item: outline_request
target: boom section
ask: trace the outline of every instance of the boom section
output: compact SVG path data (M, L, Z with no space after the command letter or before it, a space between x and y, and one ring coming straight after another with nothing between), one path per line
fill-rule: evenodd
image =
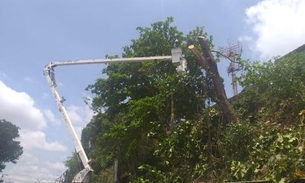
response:
M93 64L112 63L133 62L154 61L167 61L172 60L172 56L153 56L151 57L142 57L126 58L122 58L104 59L97 59L79 60L61 61L57 61L51 62L45 66L44 71L47 71L52 69L57 66L77 65Z
M55 78L55 72L54 68L57 66L80 65L91 64L101 64L114 63L133 62L156 61L167 61L172 60L173 65L176 66L176 70L180 73L185 71L186 67L186 61L181 58L182 53L180 48L173 48L171 52L173 54L170 56L162 56L142 57L124 58L102 59L77 60L65 61L57 61L51 62L45 66L43 71L60 112L72 137L74 143L75 149L83 164L85 168L77 174L74 178L72 182L77 183L87 182L87 174L93 171L89 163L88 158L78 137L66 110L63 104L65 100L64 98L60 96L56 89L57 86Z

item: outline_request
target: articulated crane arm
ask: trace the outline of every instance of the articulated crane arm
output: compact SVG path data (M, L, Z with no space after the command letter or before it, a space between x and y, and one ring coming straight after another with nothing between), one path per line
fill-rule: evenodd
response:
M109 63L132 62L155 61L165 61L172 60L172 62L177 68L177 72L184 72L186 68L186 61L181 58L182 53L180 48L172 48L172 56L164 56L144 57L126 58L104 59L79 60L73 61L58 61L52 62L45 66L44 70L44 74L51 89L53 95L57 104L59 110L67 126L70 133L71 133L72 139L74 143L75 149L82 162L84 169L79 172L73 179L72 183L81 183L88 182L89 177L89 173L93 171L89 163L89 161L80 141L76 133L71 121L63 104L65 99L59 95L56 89L55 72L54 68L57 66L80 65L85 64L98 64Z

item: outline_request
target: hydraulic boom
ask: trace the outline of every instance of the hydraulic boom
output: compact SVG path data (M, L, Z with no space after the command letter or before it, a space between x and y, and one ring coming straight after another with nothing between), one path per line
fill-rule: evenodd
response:
M80 60L70 61L59 61L51 62L45 66L44 70L44 74L51 89L51 91L54 97L59 110L63 118L72 137L74 143L75 149L82 162L84 169L79 172L73 179L72 183L83 183L88 181L88 174L94 170L91 167L87 156L77 135L71 121L63 104L65 100L64 98L60 96L56 89L55 72L54 68L57 66L78 65L85 64L97 64L108 63L131 62L155 61L165 61L172 60L172 62L177 68L177 72L183 72L186 68L186 61L180 58L182 53L180 48L172 48L172 56L163 56L145 57L125 58L103 59Z

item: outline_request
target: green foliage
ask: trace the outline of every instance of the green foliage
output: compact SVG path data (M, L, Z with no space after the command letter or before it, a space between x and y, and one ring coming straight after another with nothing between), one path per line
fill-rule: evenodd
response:
M174 20L171 16L167 20L153 23L150 27L136 27L139 32L139 39L132 39L132 44L123 48L124 52L123 57L133 57L154 56L169 55L171 54L171 50L175 44L176 40L183 41L183 33L177 30L177 27L171 25Z
M205 73L198 66L196 62L187 50L187 46L185 40L192 39L199 35L206 35L202 28L198 28L186 36L175 27L171 25L173 19L169 17L166 21L153 23L150 28L137 27L140 35L138 39L132 40L132 44L124 47L124 57L167 55L171 55L171 49L177 44L176 40L178 40L181 47L186 52L185 57L190 58L189 74L182 76L178 75L174 67L171 62L148 62L132 63L110 64L102 72L108 75L108 78L98 79L95 84L89 85L87 89L96 95L93 100L93 109L98 112L105 111L92 119L91 123L84 129L82 139L85 149L89 149L93 167L97 171L108 168L113 165L114 158L119 159L119 173L123 183L126 176L126 180L144 174L137 168L143 165L148 165L153 167L158 165L161 157L153 156L155 150L159 147L159 143L166 139L167 134L174 132L173 126L177 123L184 119L193 120L198 119L201 113L205 108L207 99L210 99L207 93L210 93L209 80L205 77Z
M304 176L303 144L304 138L303 115L304 103L304 97L305 69L304 64L305 54L292 53L284 57L276 60L263 63L261 62L244 62L245 72L239 80L245 90L234 101L236 109L239 109L243 119L250 120L254 126L250 128L253 139L249 141L247 146L243 146L245 154L244 159L234 159L231 162L231 180L249 180L266 179L275 182L286 182L295 178ZM240 134L241 139L248 139ZM301 116L301 120L299 120L299 112ZM234 135L235 132L228 133ZM237 140L235 142L244 143ZM235 154L232 151L230 155ZM240 148L234 147L238 150Z
M305 168L304 153L304 142L305 136L303 132L304 130L304 125L303 124L292 127L287 127L283 128L279 126L274 126L270 127L266 126L260 130L261 135L253 139L253 142L251 146L247 147L247 149L250 153L247 160L233 160L231 163L231 174L234 180L257 180L261 179L270 180L273 182L287 182L296 178L303 177Z
M302 127L293 128L286 128L277 133L272 137L268 137L267 135L258 137L258 140L253 148L253 154L257 159L262 161L255 161L256 169L258 174L266 174L266 177L276 182L293 178L295 178L295 173L298 168L304 167L303 152L303 142L304 136L302 131L305 129ZM266 144L261 144L261 141L265 142L265 140L270 140L267 138L276 138L272 142L268 148L268 142L265 147L262 146ZM266 148L270 150L267 152L263 152L266 151L261 149L265 149Z
M296 54L291 54L275 61L263 62L256 62L242 61L245 70L239 81L244 88L243 92L232 100L235 108L240 116L241 122L234 124L223 124L222 115L217 106L209 106L217 99L210 79L197 63L194 56L187 48L188 44L196 44L197 36L203 36L209 39L210 46L213 47L211 38L199 27L185 35L172 25L173 19L169 18L163 22L157 22L148 27L138 27L139 38L132 40L131 45L124 47L123 57L170 55L171 48L175 45L177 39L188 63L187 73L179 76L171 62L150 62L109 64L102 72L109 77L99 79L87 88L95 95L92 106L97 113L83 131L82 142L92 161L92 166L96 173L93 182L112 182L114 159L119 161L118 179L122 182L146 183L151 182L180 183L185 182L210 182L256 180L269 180L275 182L286 182L295 178L305 176L304 153L304 120L305 74L304 55Z
M239 123L229 124L225 129L223 133L222 146L224 152L222 153L226 156L224 157L228 162L235 161L243 161L248 160L248 156L249 157L251 152L249 150L250 147L253 146L253 138L254 140L256 133L257 135L256 126L251 124L247 122L242 122L244 123Z
M240 101L243 103L241 107L245 110L247 115L255 114L255 118L265 121L289 124L288 123L297 121L298 113L304 108L305 98L305 67L304 63L305 55L297 53L292 53L273 62L272 61L266 62L244 62L244 73L239 80L240 84L245 88L242 95L244 95Z
M20 146L20 142L15 139L19 137L19 128L15 125L8 121L1 119L0 122L0 173L5 167L5 163L11 162L12 163L16 163L19 158L22 154L24 149Z
M65 177L65 181L67 182L71 182L76 174L83 169L83 167L80 162L78 156L78 155L75 151L72 156L67 158L67 159L64 163L67 168L67 171Z
M150 177L150 180L165 182L189 182L202 179L213 179L215 176L212 170L219 165L216 160L218 155L218 150L216 146L218 133L216 128L203 121L194 122L192 121L184 121L186 122L181 122L175 125L175 129L173 133L163 139L155 150L154 155L160 159L159 163L157 167L140 167L148 172L147 168L152 168L155 172L150 172L152 175L146 177Z

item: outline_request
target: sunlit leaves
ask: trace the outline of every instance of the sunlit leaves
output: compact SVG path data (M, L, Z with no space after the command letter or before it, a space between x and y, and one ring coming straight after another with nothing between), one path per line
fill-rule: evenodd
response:
M113 163L114 158L119 159L119 169L121 175L127 175L128 180L141 180L136 178L143 176L142 180L153 179L148 174L137 168L142 166L151 167L150 173L154 171L163 173L159 174L177 176L176 172L171 174L170 170L163 172L164 167L159 165L164 163L169 165L174 164L179 165L179 159L175 158L175 153L184 148L187 141L188 154L185 162L189 161L186 169L179 170L179 167L172 167L174 171L187 173L193 171L192 164L196 162L197 152L192 150L195 145L197 150L202 148L200 140L194 140L191 133L187 136L189 140L177 141L172 141L169 139L176 139L175 134L179 133L179 139L183 139L184 134L198 130L185 129L187 126L177 128L173 127L183 125L185 120L195 120L199 118L206 105L206 100L210 100L211 89L209 81L189 52L187 52L187 39L194 39L198 36L207 35L202 28L197 28L185 37L176 27L172 25L173 18L168 18L167 20L151 24L151 27L138 27L139 34L139 38L132 40L131 45L125 46L123 56L124 57L158 56L171 54L171 49L176 46L181 46L185 53L184 55L190 64L189 70L186 75L182 76L178 75L174 66L170 61L162 62L158 61L150 62L110 64L103 71L108 77L103 79L99 79L87 88L95 95L92 105L95 111L99 112L104 111L102 119L95 117L85 130L88 141L93 142L91 153L93 166L95 170L99 170L109 168ZM167 145L164 150L170 146L167 142L173 142L173 146L169 147L175 162L166 161L166 157L157 155L157 150L162 151L161 144ZM94 139L88 138L91 130ZM100 133L96 132L94 127L99 128ZM177 180L187 180L183 178L177 178ZM188 177L191 177L191 173L188 173Z
M261 62L245 62L243 63L245 71L239 80L240 84L244 87L243 98L248 104L244 103L249 106L250 102L257 110L262 112L255 115L264 120L276 121L282 123L289 123L297 120L297 115L304 105L305 99L305 66L304 62L305 58L305 54L296 53L292 53L275 61Z

